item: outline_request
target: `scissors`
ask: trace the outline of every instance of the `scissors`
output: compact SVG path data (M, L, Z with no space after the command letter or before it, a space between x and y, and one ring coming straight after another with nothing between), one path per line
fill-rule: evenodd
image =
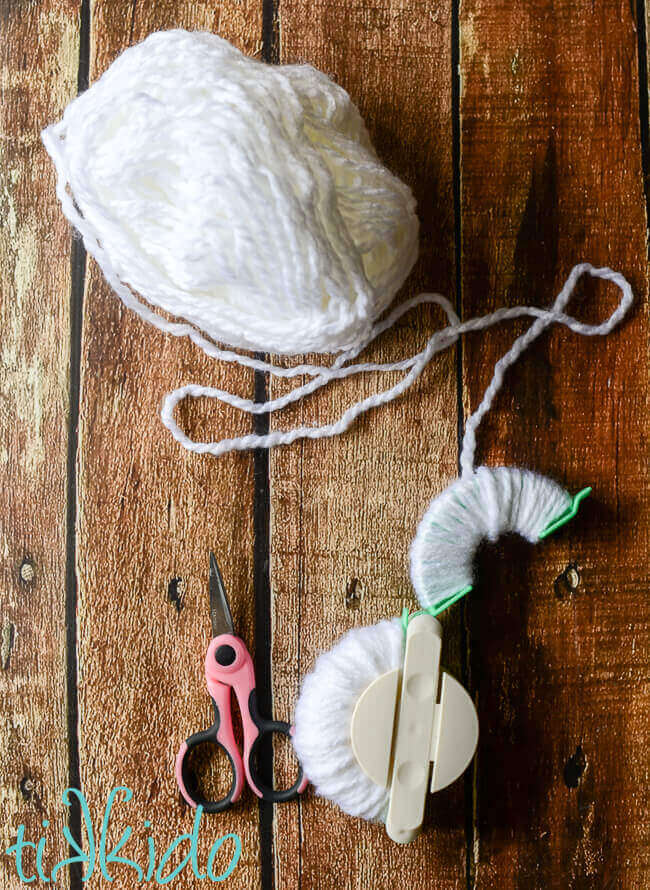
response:
M181 794L190 807L202 806L207 813L223 812L239 799L245 779L252 790L261 799L274 802L288 801L304 791L308 783L300 767L297 781L287 790L277 790L264 784L256 774L254 754L261 737L270 733L281 733L290 737L293 728L286 722L265 719L260 716L257 705L255 675L251 656L244 642L234 634L233 621L219 568L214 554L210 552L209 595L213 637L208 646L205 661L205 672L207 688L213 703L215 719L211 727L188 738L181 746L176 759L175 774ZM202 795L195 777L189 765L189 753L196 747L206 743L214 744L227 754L232 770L232 784L226 796L218 801L208 800ZM243 758L234 739L231 705L231 688L235 693L241 714L244 742Z

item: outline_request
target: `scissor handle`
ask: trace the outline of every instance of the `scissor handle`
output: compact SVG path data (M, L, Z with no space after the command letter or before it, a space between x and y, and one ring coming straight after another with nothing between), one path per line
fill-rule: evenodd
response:
M219 684L214 686L211 690L215 718L212 726L207 730L193 734L181 746L176 759L175 773L179 789L186 802L192 807L202 806L206 813L218 813L227 809L238 800L243 788L245 771L240 753L234 738L230 706L230 687ZM216 801L206 798L202 793L195 774L190 768L189 755L194 748L206 744L213 744L223 751L228 757L232 771L232 784L226 796Z
M299 764L298 776L294 784L286 789L276 789L264 783L260 778L255 766L255 753L262 738L272 733L279 733L291 738L293 731L292 726L286 722L261 718L257 704L256 690L252 689L249 696L247 706L252 721L256 728L257 732L253 738L245 744L244 759L244 767L249 785L256 794L264 800L277 803L291 800L303 792L309 781L304 777L302 768Z
M295 783L288 789L277 790L267 785L260 779L254 764L256 750L262 737L274 732L292 737L292 728L288 723L261 718L257 705L254 670L250 653L241 639L231 634L223 634L212 639L206 654L205 667L207 688L214 704L215 722L208 730L193 735L183 743L176 759L176 776L180 791L189 805L193 807L201 805L207 813L221 812L238 800L242 790L245 776L251 788L258 797L271 802L288 801L304 791L308 783L301 768ZM201 793L194 775L189 767L187 755L191 749L207 742L215 744L228 755L233 771L233 783L227 795L219 801L208 801ZM243 759L236 744L232 726L231 687L237 698L243 725L244 747Z
M244 642L234 634L223 634L212 639L208 647L205 663L207 689L213 697L220 685L231 686L237 698L242 721L244 746L243 767L248 783L257 796L268 801L279 802L291 799L304 790L307 784L300 769L298 780L287 790L276 790L261 781L254 768L254 757L260 737L276 731L291 736L291 728L287 723L265 719L260 716L257 704L254 666L249 652Z

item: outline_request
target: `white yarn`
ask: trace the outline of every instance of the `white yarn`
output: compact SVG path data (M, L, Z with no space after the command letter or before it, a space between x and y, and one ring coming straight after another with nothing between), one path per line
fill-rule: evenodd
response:
M410 551L411 579L422 608L430 608L473 585L475 552L483 539L494 542L503 534L517 533L533 544L538 541L543 531L571 507L573 500L569 493L554 481L529 470L507 467L490 468L483 466L452 484L433 500L420 523Z
M402 660L403 634L399 620L395 619L370 626L351 630L342 637L331 650L320 655L312 672L305 677L295 711L293 745L306 774L315 787L316 793L333 801L348 814L371 820L385 819L388 805L389 791L375 784L362 770L353 753L350 734L352 713L358 699L366 687L381 674L400 666Z
M214 339L242 348L281 353L346 350L368 335L372 319L384 310L417 259L417 220L412 192L377 160L361 117L345 91L311 66L270 66L249 58L215 34L175 30L156 33L122 53L98 81L68 106L60 123L46 129L44 137L78 209L73 220L115 277L157 306L181 316Z
M259 404L215 388L189 384L166 396L161 413L163 423L187 450L219 456L230 451L287 444L301 438L323 438L344 432L360 414L397 398L412 385L435 354L454 343L460 334L524 315L538 319L500 363L482 405L467 426L462 470L472 470L475 430L500 386L504 370L548 324L557 322L583 334L606 334L619 322L633 301L630 286L620 274L585 264L575 267L553 308L517 307L460 323L449 302L438 294L421 294L398 307L384 322L376 322L407 276L417 256L417 223L411 191L378 162L359 113L346 92L310 66L269 66L248 58L216 35L178 30L156 33L123 53L94 85L69 105L62 120L41 134L57 170L57 192L63 209L121 300L148 322L175 336L187 336L210 356L282 377L307 376L313 379L280 398ZM352 406L334 423L209 442L193 442L177 425L173 411L182 398L210 397L253 414L280 410L333 380L368 371L403 371L406 375L395 385ZM437 302L447 314L449 326L435 333L421 353L399 362L347 364L408 309L425 302ZM609 279L623 291L617 310L600 326L583 325L562 312L580 274ZM284 368L217 346L213 341L274 354L339 353L332 366L304 365ZM186 321L170 321L151 307L158 307Z

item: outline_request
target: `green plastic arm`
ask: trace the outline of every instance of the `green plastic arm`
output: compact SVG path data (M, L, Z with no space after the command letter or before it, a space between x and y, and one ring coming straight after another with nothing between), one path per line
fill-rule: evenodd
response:
M573 496L571 504L558 518L550 523L539 535L540 540L545 538L575 517L578 511L579 506L583 499L587 497L592 492L592 487L587 487Z

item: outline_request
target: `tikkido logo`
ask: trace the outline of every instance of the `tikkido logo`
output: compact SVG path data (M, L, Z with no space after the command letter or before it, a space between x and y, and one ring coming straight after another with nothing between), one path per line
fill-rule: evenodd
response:
M223 883L233 872L241 857L242 845L238 833L228 833L216 839L211 846L203 870L200 866L198 845L200 824L204 808L197 807L191 832L177 835L158 860L154 837L149 833L146 839L146 850L137 851L138 841L131 840L131 856L140 854L137 859L119 855L132 837L134 829L128 824L118 841L109 847L110 820L112 812L122 794L122 803L128 803L133 797L133 792L125 786L117 786L108 796L97 841L86 799L78 789L68 787L62 794L63 804L67 807L79 806L82 828L86 839L85 850L73 836L68 825L62 825L62 834L73 855L56 862L47 876L43 861L47 854L47 836L42 836L37 842L25 840L25 824L19 824L15 841L3 852L15 860L15 868L20 881L27 884L37 881L44 883L57 882L66 869L78 868L82 870L81 882L88 883L94 876L110 882L130 871L133 883L153 882L162 885L169 884L185 871L191 870L195 878ZM151 823L145 819L143 826L150 833ZM46 830L51 823L45 818L41 824Z

